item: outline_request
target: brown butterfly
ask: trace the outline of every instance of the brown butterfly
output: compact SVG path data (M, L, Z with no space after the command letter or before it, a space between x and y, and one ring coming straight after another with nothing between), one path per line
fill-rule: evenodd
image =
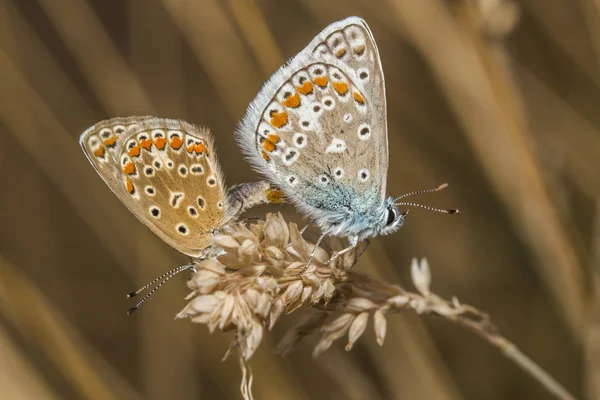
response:
M194 261L216 256L220 250L211 245L210 237L227 223L249 208L262 203L282 201L281 192L267 183L262 181L240 185L227 190L216 155L212 136L207 128L199 127L180 120L158 118L149 116L116 118L99 122L85 131L80 138L80 143L87 157L104 181L133 214L153 232L169 245L192 258L192 264L173 269L127 297L132 297L163 278L161 283L145 296L130 312L136 309L167 280L179 272L193 268Z

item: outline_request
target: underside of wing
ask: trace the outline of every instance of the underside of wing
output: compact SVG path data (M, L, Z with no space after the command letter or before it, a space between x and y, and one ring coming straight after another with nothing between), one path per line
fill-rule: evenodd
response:
M177 120L148 117L114 118L97 124L82 133L80 142L88 158L110 188L137 218L168 244L185 254L198 257L209 244L209 238L212 231L223 223L225 214L225 189L221 172L217 161L211 136L208 130Z
M252 164L269 179L279 185L286 194L306 211L316 213L322 210L330 212L363 212L383 202L388 165L386 111L384 81L378 51L369 28L361 18L352 17L331 25L322 32L299 54L270 78L251 105L238 130L237 139Z

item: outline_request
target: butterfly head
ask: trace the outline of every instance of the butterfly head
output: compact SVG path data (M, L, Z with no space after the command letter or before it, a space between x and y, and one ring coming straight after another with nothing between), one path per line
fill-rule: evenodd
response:
M435 188L417 191L408 193L395 199L388 197L380 207L376 210L376 220L375 224L357 235L358 239L363 239L378 235L386 235L396 232L403 224L408 211L400 212L398 206L404 206L415 207L437 212L448 214L457 214L461 212L456 209L441 209L411 202L401 202L397 201L407 197L415 195L439 191L444 189L449 185L443 184Z
M395 203L393 197L388 197L384 203L381 211L380 212L380 216L378 224L378 230L377 234L381 235L385 235L390 234L395 232L403 225L405 217L407 214L407 212L401 212Z
M407 212L401 213L392 197L388 197L385 201L378 206L365 211L346 214L343 218L343 222L331 224L332 225L322 224L322 227L326 233L338 236L345 236L356 242L381 235L387 235L396 232L403 224Z

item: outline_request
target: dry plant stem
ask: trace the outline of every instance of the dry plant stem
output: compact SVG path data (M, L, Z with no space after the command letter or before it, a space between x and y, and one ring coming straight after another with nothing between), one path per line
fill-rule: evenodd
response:
M535 265L554 297L575 338L582 340L584 320L585 300L582 269L570 236L565 229L547 188L539 159L531 142L531 134L521 108L522 100L508 64L506 52L500 43L487 41L474 22L471 10L473 1L458 1L460 21L456 21L442 0L423 2L404 0L389 1L395 6L398 19L427 62L464 129L465 135L499 196L505 204L512 222L538 259Z
M344 299L335 299L325 307L317 307L324 311L340 311L351 313L357 311L344 305L349 305L351 301L358 298L367 299L373 303L371 309L364 309L360 311L379 312L383 310L388 313L404 310L412 310L420 314L429 313L437 315L457 323L480 336L497 348L507 357L538 382L557 398L563 400L575 400L573 396L548 373L526 355L514 344L502 336L487 314L471 306L460 304L455 297L451 303L430 292L431 275L426 260L419 262L413 260L412 272L414 284L420 293L411 293L398 286L377 281L359 273L348 271L348 276L344 283L338 286Z
M543 386L558 399L567 400L575 400L575 397L570 393L551 376L548 372L543 369L526 355L515 345L499 334L495 334L482 329L470 320L459 317L455 321L482 337L491 344L499 349L506 357L512 361Z
M427 261L413 259L411 267L412 282L417 292L408 292L399 286L376 280L352 269L365 248L365 243L338 257L311 243L305 241L295 224L289 224L279 215L268 214L266 219L247 226L241 223L230 224L222 233L213 237L213 243L223 249L224 253L215 260L205 260L197 265L197 271L187 283L192 292L188 297L189 303L176 317L207 325L211 332L218 330L235 334L230 350L238 353L243 374L241 392L245 400L252 400L252 375L248 361L260 344L266 330L270 330L284 313L290 313L301 307L317 311L307 315L295 328L287 332L278 347L281 354L290 353L306 336L319 333L320 338L313 351L314 357L322 354L338 339L347 337L346 351L349 351L365 331L371 318L378 344L383 345L387 329L386 315L411 309L419 314L434 314L458 323L484 338L561 400L575 399L548 374L499 333L487 314L473 307L461 304L457 299L446 300L431 291L431 272Z
M546 371L526 355L514 344L498 333L497 329L491 321L488 315L477 309L470 306L462 305L462 307L469 314L459 315L439 315L459 324L483 338L489 343L500 350L504 355L542 385L552 394L557 398L563 400L573 400L577 399L561 385ZM409 297L420 298L421 296L406 292L403 294ZM476 320L471 317L464 315L473 315L481 320ZM412 308L409 301L405 307ZM421 313L419 309L413 308L416 312Z

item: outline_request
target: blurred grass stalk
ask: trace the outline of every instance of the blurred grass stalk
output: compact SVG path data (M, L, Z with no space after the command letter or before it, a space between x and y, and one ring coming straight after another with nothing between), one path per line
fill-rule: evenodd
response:
M589 310L589 319L586 333L587 335L584 348L586 367L586 386L587 398L592 399L596 399L600 398L600 197L596 203L596 209L595 224L592 239L592 293L591 304Z
M53 363L63 376L84 399L95 400L127 399L138 400L142 398L133 388L82 339L71 325L50 303L30 281L0 255L0 310L5 318L13 324L28 341L32 348L40 348Z
M8 330L0 323L0 354L2 354L0 361L0 385L4 396L9 399L59 400L59 397L54 394L48 384L44 380L39 370L27 357L15 347L14 342L10 336Z
M204 0L200 2L193 0L162 0L164 6L181 31L197 59L208 75L217 90L233 120L237 120L244 111L247 105L247 100L253 96L255 89L255 82L262 82L262 77L246 50L244 43L238 36L233 24L223 10L223 5L218 0Z
M584 324L584 309L583 272L568 234L563 228L558 214L548 194L537 158L531 149L531 138L521 107L522 102L515 85L501 41L486 40L475 15L476 2L462 0L455 3L458 22L453 18L447 4L439 0L416 2L408 0L395 0L397 17L410 37L429 64L450 104L464 128L464 132L500 197L504 201L507 211L523 240L530 245L538 260L534 262L574 336L581 342Z

